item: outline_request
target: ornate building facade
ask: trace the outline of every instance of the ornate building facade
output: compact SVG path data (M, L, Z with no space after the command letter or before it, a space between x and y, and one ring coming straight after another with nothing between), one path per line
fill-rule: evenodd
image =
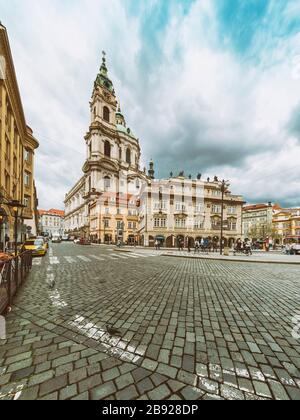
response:
M24 113L11 52L6 28L0 24L0 62L1 66L0 75L0 213L0 247L3 248L4 239L6 235L13 241L14 235L14 218L11 207L7 206L7 202L17 201L27 206L21 211L21 216L18 220L18 241L22 241L29 232L33 229L36 224L34 218L36 212L37 200L34 182L34 154L39 145L33 134L32 130L27 126Z
M83 167L83 177L71 190L66 196L65 201L66 214L65 219L66 231L77 236L87 236L96 241L107 242L115 242L119 239L125 241L132 241L137 229L138 216L134 201L141 183L147 180L146 173L140 170L140 158L141 154L139 141L127 125L117 101L112 81L109 79L105 57L103 56L102 65L95 81L92 97L90 104L91 122L88 132L85 137L87 157Z
M178 176L172 176L164 180L154 180L146 186L140 197L139 227L139 234L142 245L153 247L157 240L161 245L172 248L178 246L181 241L186 247L188 242L192 248L197 240L207 239L218 248L220 244L221 233L222 207L223 202L223 241L225 246L232 247L235 242L242 237L242 207L244 202L243 197L231 194L228 190L222 198L222 184L216 177L212 180L202 181L200 174L197 179L188 178L182 173Z
M277 244L282 245L288 243L300 243L300 208L279 208L273 216L273 235L275 240Z

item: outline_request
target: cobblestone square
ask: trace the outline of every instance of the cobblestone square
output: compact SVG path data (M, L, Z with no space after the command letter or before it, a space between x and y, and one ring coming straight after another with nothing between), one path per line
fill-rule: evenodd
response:
M169 399L193 400L204 399L300 399L300 341L293 338L293 318L299 309L300 295L299 267L291 265L249 263L178 258L172 258L150 250L117 251L114 247L80 246L66 243L51 246L49 254L43 259L35 259L32 273L14 301L14 308L7 318L7 339L0 342L0 399L115 399L119 400L142 399L158 400ZM55 282L54 288L49 288L50 280Z

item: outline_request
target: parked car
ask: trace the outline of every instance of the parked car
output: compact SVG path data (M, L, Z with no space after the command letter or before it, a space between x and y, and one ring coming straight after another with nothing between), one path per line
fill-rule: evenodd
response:
M61 243L61 237L57 235L56 235L52 237L52 243Z
M49 243L48 238L46 238L42 236L38 236L35 238L29 238L32 239L36 239L43 240L46 245L47 249L49 247Z
M63 235L62 237L62 241L65 242L69 241L69 235Z
M80 238L76 238L73 240L74 244L78 244L80 242Z
M291 247L291 254L296 255L300 255L300 244L293 244Z
M82 245L91 245L91 243L88 239L82 238L80 238L78 242L77 243L77 244Z
M47 245L43 239L29 239L25 241L22 247L22 251L31 251L33 256L45 256L47 253Z

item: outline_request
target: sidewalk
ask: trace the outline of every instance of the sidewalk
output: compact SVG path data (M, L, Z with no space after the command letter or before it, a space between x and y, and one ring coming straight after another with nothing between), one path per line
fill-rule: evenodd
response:
M222 256L218 253L209 253L209 254L201 252L195 254L193 248L189 254L187 250L182 251L172 248L161 248L158 252L154 248L139 246L134 247L132 246L123 246L117 249L116 245L91 244L95 246L100 246L113 249L120 252L135 252L136 250L145 251L157 252L157 254L161 256L175 257L179 258L206 259L219 261L240 262L270 264L281 264L300 265L300 256L292 256L283 254L279 251L271 251L267 252L259 251L253 251L253 256L239 255L234 256L232 250L230 256Z
M238 262L254 263L271 264L281 264L300 265L300 256L290 256L282 254L261 252L262 253L255 253L251 256L239 255L222 256L218 253L213 254L213 253L208 254L202 253L198 254L194 254L194 252L189 253L186 251L181 252L177 251L167 251L162 254L162 256L176 257L179 258L205 259L221 261Z

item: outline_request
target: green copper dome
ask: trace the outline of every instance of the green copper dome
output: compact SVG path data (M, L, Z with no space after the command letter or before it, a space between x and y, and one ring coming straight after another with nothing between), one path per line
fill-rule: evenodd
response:
M137 140L137 139L133 133L132 133L131 129L119 124L117 124L116 127L118 132L120 132L136 140Z

